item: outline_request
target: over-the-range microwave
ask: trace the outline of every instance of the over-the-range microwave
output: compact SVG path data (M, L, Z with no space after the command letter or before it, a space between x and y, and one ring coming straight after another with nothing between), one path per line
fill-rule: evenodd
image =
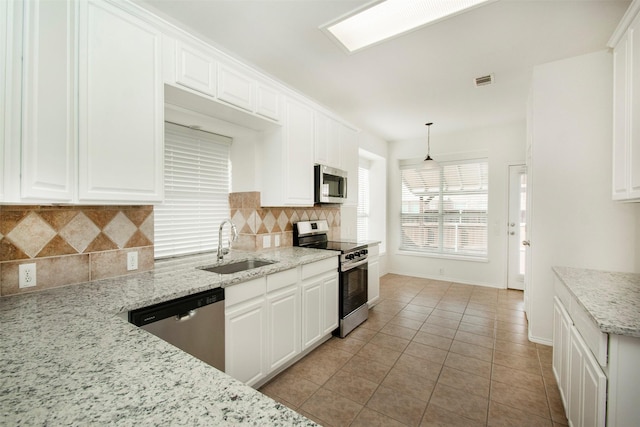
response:
M317 164L314 166L315 198L315 203L342 203L346 201L347 193L347 172L339 169L323 165Z

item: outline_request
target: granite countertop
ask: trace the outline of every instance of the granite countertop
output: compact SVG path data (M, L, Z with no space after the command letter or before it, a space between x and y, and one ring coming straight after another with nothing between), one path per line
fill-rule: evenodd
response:
M216 264L215 254L177 258L157 262L153 271L28 294L0 298L0 425L315 425L311 421L214 368L127 322L119 313L217 287L226 287L260 276L335 256L337 252L300 248L283 248L255 253L234 251L225 257L225 262L250 258L271 259L278 263L231 275L220 275L196 269L196 267Z
M575 298L591 316L602 332L613 334L640 337L640 274L611 272L563 267L554 267L553 270Z

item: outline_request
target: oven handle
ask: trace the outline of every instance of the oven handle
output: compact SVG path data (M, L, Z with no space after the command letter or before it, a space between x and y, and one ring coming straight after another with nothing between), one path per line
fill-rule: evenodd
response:
M346 266L341 266L341 271L344 272L351 270L367 263L368 263L368 258L366 259L352 264L348 264L345 269L344 267Z

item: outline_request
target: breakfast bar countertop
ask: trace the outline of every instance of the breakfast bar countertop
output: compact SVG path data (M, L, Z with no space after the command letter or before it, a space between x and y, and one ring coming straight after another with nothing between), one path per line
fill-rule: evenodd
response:
M225 257L225 262L251 258L270 259L278 263L234 274L220 275L195 268L216 263L215 254L176 258L158 262L152 271L19 295L0 298L0 425L316 425L303 416L126 321L123 312L218 287L227 287L251 279L335 256L336 252L293 247L252 253L234 251Z
M559 279L563 282L571 293L589 314L601 331L606 333L636 337L640 337L640 274L632 273L625 273L563 267L552 267Z

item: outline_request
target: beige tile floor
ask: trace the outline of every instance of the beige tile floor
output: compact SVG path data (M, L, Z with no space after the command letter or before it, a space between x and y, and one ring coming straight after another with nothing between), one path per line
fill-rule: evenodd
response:
M389 274L381 278L380 302L370 310L369 319L344 339L332 338L260 389L265 394L325 426L550 426L567 424L557 386L551 370L552 352L550 347L528 342L526 332L526 320L523 310L523 296L521 291L503 290Z

